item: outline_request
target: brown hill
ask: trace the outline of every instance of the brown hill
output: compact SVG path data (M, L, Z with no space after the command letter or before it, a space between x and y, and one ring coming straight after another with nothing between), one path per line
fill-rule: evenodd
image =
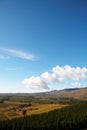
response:
M37 98L68 98L81 99L87 99L87 88L71 88L73 89L70 88L68 89L60 90L58 91L56 90L48 92L41 93L37 93L33 94L32 95Z

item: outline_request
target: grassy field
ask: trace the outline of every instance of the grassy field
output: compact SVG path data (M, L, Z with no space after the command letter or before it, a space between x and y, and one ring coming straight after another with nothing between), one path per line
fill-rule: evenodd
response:
M59 104L36 104L32 107L31 108L33 109L28 110L27 113L28 115L37 114L38 114L50 111L56 109L60 109L60 108L68 106L69 105Z
M69 105L64 104L66 105L62 104L45 104L35 103L31 103L31 105L26 107L26 106L24 107L20 107L20 106L25 104L25 105L28 103L15 102L7 101L9 102L0 103L0 120L12 119L13 118L22 117L23 115L23 110L26 110L26 115L38 114L43 113L56 109L60 109L60 108L68 106Z

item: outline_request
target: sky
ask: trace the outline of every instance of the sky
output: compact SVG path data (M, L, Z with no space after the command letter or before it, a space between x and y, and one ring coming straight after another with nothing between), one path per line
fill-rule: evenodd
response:
M13 93L20 92L27 93L40 92L56 90L64 89L66 88L87 87L87 0L0 0L0 93Z

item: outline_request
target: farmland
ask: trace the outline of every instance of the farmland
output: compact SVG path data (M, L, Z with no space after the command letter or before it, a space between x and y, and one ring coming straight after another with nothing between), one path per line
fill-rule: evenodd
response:
M0 103L0 120L13 119L14 118L23 117L24 115L23 116L23 111L26 110L26 115L28 116L29 115L33 115L43 113L45 113L52 110L59 109L63 107L69 106L66 104L48 104L34 103L18 102L6 101L2 103Z
M45 130L46 129L51 130L49 129L56 130L65 130L68 126L68 130L78 129L79 127L79 130L83 130L83 129L87 128L87 106L87 101L85 100L71 98L59 98L55 97L54 93L54 91L52 95L48 95L49 94L48 92L47 96L46 98L44 93L40 94L31 95L29 94L1 94L0 103L0 130L6 130L8 127L8 130L10 129L15 130L30 130L41 129ZM30 122L32 123L29 123Z

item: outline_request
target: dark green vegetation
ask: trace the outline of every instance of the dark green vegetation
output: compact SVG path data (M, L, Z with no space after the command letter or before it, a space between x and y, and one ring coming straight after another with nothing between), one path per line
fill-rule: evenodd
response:
M33 115L20 118L9 120L4 121L0 122L0 130L82 130L86 128L87 128L87 103L80 103L78 104L77 104L63 108L58 110L50 111L50 112L37 115Z
M53 91L44 93L28 94L23 93L22 95L21 93L15 94L0 94L0 130L86 130L87 128L87 88L81 89L76 89L78 88L74 89L67 89L59 91Z

